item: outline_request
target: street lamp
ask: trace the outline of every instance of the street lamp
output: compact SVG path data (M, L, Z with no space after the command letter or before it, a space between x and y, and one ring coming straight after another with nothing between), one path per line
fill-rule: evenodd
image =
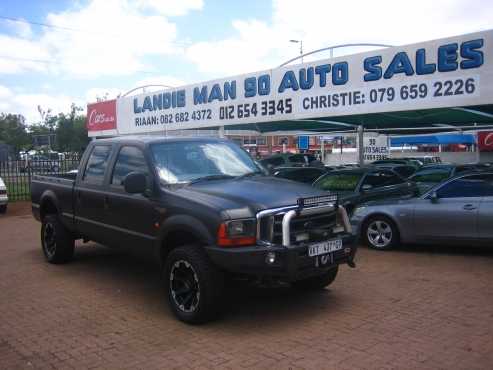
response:
M300 45L300 49L301 63L303 63L303 41L301 40L292 39L288 41L291 41L289 42L295 43L299 43Z

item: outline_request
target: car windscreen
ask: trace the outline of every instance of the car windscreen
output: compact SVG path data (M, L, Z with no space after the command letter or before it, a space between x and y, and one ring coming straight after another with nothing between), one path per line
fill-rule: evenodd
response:
M322 177L313 185L316 187L323 190L327 191L336 192L347 191L354 192L363 175L362 173L350 173L346 174L330 174Z
M234 143L222 142L209 142L203 141L191 142L180 141L176 142L151 144L151 149L153 160L158 172L160 179L167 183L173 184L180 183L186 183L201 178L212 176L234 177L256 172L261 172L259 168L248 154Z
M451 169L430 169L428 170L418 171L416 174L410 177L410 180L420 183L420 182L427 183L437 183L441 182L445 180L451 176Z

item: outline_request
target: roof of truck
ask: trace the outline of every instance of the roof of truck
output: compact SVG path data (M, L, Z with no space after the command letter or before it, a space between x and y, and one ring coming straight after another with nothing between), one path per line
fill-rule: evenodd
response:
M215 141L227 141L227 139L214 137L206 137L200 136L196 137L192 136L168 136L146 135L129 135L127 136L120 136L111 138L99 139L95 142L139 142L146 143L161 142L168 141L166 142L189 141L202 141L206 142Z

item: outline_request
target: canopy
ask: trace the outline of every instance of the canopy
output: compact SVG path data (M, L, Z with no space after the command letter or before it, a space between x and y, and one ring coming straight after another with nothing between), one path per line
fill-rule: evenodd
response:
M410 136L399 137L391 138L391 146L396 146L398 147L406 145L417 145L421 144L436 145L443 144L441 145L456 144L474 144L475 140L474 135L468 134L443 134L441 135L432 135Z

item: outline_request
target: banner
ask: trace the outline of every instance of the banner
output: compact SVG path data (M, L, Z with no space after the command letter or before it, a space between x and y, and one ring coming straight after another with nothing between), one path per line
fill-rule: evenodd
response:
M481 131L479 132L478 133L478 145L479 151L484 152L493 152L493 131Z
M155 92L117 99L118 133L124 134L224 126L251 123L256 123L374 113L489 104L493 103L493 30L410 45L383 49L352 55L294 65Z

